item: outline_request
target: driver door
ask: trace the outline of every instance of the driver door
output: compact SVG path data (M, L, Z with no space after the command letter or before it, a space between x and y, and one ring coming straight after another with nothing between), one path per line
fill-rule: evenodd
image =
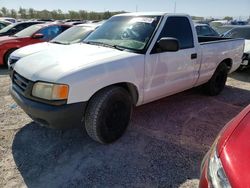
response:
M184 17L176 17L172 16L167 18L167 19L159 37L158 37L157 41L164 37L173 37L178 39L180 47L179 51L175 52L158 52L156 43L150 54L146 55L145 64L144 96L144 103L145 103L170 95L180 92L189 88L193 87L198 77L199 65L197 61L197 51L194 46L193 33L188 18Z

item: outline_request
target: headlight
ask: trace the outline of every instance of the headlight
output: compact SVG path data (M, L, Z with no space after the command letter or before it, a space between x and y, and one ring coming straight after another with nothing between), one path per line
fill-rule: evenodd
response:
M37 97L42 99L51 100L64 100L68 98L69 87L68 85L60 84L56 84L40 82L38 82L34 84L32 91L32 96Z
M216 188L231 188L231 186L226 175L221 162L217 154L216 149L216 144L213 149L209 160L208 169L208 175L211 185L211 187Z

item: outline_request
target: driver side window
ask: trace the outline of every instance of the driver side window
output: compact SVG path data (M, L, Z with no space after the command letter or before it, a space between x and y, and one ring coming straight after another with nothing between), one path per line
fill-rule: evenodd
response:
M159 37L157 41L164 37L172 37L178 39L180 47L180 49L194 48L193 38L193 35L190 23L187 17L168 17L163 28Z

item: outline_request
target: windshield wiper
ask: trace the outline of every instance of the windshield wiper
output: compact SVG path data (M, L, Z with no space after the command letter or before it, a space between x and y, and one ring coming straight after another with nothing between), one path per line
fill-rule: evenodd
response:
M100 46L113 48L121 51L125 50L126 49L118 45L114 45L101 42L91 41L83 41L83 43L94 45Z
M63 42L55 41L51 41L51 43L60 44L65 45L69 45L71 43L67 42Z

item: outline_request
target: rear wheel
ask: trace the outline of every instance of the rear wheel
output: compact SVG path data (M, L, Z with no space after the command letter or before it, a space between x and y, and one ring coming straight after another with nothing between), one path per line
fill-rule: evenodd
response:
M214 96L220 94L224 88L227 80L228 72L228 68L226 64L225 63L221 63L217 68L212 77L207 83L203 85L205 92L209 95Z
M99 92L95 95L93 97L90 101L86 110L85 117L85 127L88 134L92 139L101 143L109 143L113 142L121 137L125 131L129 123L132 111L132 101L130 96L128 92L124 88L112 86L104 89Z

